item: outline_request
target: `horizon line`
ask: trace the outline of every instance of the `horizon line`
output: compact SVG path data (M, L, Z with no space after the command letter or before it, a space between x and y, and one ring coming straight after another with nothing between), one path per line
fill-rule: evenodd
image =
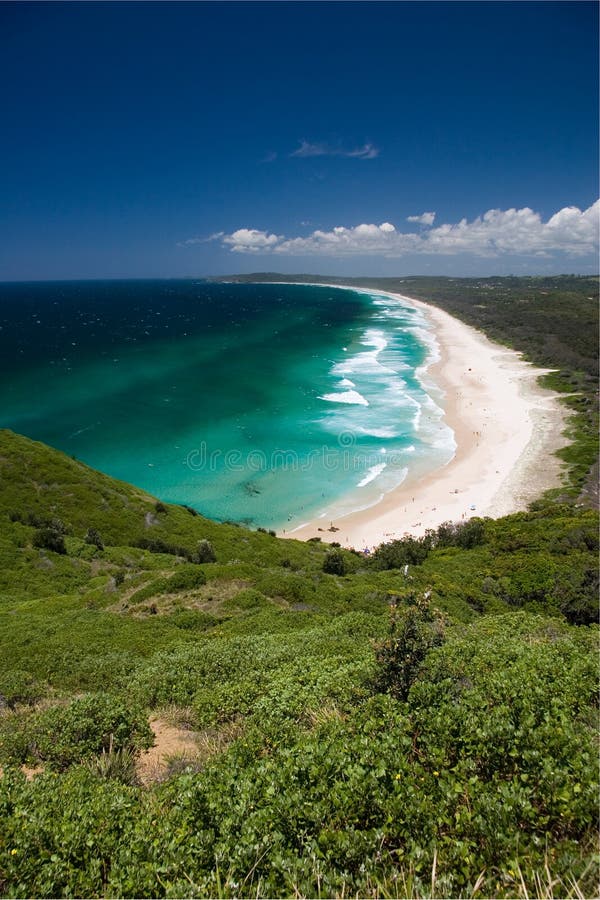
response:
M549 273L534 272L517 274L513 273L484 275L416 274L380 275L339 275L304 272L286 273L268 270L258 272L203 275L116 276L66 277L9 279L0 279L0 285L21 284L94 282L149 281L198 281L215 282L230 278L234 279L238 278L251 279L255 276L278 276L288 280L296 277L326 279L360 279L395 280L420 278L460 280L485 280L495 278L585 278L600 279L600 271L592 273L577 273L571 272Z

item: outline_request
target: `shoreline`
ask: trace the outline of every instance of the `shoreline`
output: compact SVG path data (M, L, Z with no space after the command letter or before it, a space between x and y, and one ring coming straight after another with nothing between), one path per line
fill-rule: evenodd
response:
M457 447L453 458L444 466L417 478L410 477L373 506L338 517L327 528L328 518L320 518L277 536L303 540L316 537L360 550L409 534L420 535L446 521L460 522L475 516L498 517L523 510L546 490L559 485L563 464L553 453L569 441L562 435L569 411L559 403L559 394L537 384L538 377L552 370L539 368L523 360L521 353L493 342L482 333L435 306L401 294L343 285L322 285L384 295L402 301L423 311L431 323L440 358L426 366L425 377L432 380L441 392L445 423L453 430Z

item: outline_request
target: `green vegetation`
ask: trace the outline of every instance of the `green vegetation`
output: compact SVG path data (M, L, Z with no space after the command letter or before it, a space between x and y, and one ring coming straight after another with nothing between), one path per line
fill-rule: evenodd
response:
M323 571L329 574L338 575L342 576L346 574L346 563L344 554L337 549L328 552L323 562Z
M66 705L59 704L37 712L21 714L15 713L3 718L0 742L0 750L3 758L12 763L44 764L48 768L63 770L88 758L110 750L132 750L150 747L153 737L145 716L140 710L135 709L123 698L114 697L107 694L90 694L75 699Z
M380 286L418 296L419 288L505 341L517 308L528 355L561 371L555 377L570 385L575 443L568 449L571 483L523 512L496 520L475 519L385 544L369 557L318 541L283 541L267 531L210 522L190 508L167 504L34 441L0 430L0 892L3 896L294 897L589 897L598 895L597 799L598 652L598 519L587 477L593 446L588 420L593 383L582 295L591 279L532 280L530 300L523 295L525 279L465 281L412 279ZM149 777L142 764L158 721L177 728L192 743ZM480 298L487 281L492 310Z
M598 870L595 840L597 773L594 734L597 723L597 515L590 509L549 502L497 521L477 519L385 545L369 558L318 542L283 541L268 534L215 523L120 484L47 447L5 431L0 433L0 547L2 594L0 605L0 886L6 896L476 896L595 895ZM198 752L171 762L165 774L141 785L136 762L153 738L148 721L162 712L196 734ZM37 542L42 528L63 538L65 553Z

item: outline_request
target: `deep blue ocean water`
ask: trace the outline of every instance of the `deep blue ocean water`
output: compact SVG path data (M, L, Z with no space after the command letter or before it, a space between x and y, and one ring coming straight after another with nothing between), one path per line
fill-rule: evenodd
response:
M425 370L436 352L428 321L419 310L384 295L323 286L279 284L227 284L188 280L0 284L0 425L47 443L102 471L140 486L166 501L189 504L208 517L290 530L316 516L334 517L373 504L402 481L447 462L454 450L453 435L441 419L443 398Z

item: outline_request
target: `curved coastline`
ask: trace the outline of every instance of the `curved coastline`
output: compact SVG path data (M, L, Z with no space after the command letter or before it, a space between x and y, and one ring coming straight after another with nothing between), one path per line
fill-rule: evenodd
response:
M553 452L569 443L562 433L568 412L559 402L559 395L540 386L536 379L550 370L538 368L523 360L520 353L493 342L481 332L434 306L400 294L345 285L328 285L388 297L421 309L432 323L440 357L428 364L424 374L441 391L444 420L454 431L456 448L453 458L445 466L424 474L409 474L401 485L383 496L379 503L334 519L335 532L324 528L327 517L312 521L280 536L306 540L315 537L359 549L370 548L408 533L419 535L445 521L461 521L476 515L496 517L521 510L545 491L559 484L562 465Z

